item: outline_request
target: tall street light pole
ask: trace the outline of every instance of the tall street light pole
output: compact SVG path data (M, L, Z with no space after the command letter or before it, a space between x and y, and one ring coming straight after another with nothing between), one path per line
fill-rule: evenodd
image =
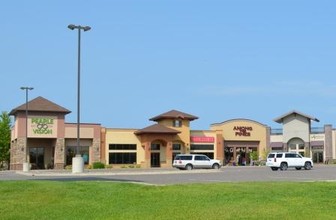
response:
M29 166L28 154L29 156L28 145L28 92L29 90L33 90L33 87L20 87L21 90L25 90L26 96L25 114L25 126L26 124L25 133L25 148L24 146L25 152L25 156L24 154L25 159L23 163L23 171L29 171L30 167Z
M76 156L72 161L72 172L75 173L82 173L84 170L84 163L83 159L80 154L79 150L80 144L80 69L81 41L81 30L86 31L88 31L92 28L88 26L75 25L71 24L67 27L71 30L78 29L78 65L77 84L77 141L76 152Z

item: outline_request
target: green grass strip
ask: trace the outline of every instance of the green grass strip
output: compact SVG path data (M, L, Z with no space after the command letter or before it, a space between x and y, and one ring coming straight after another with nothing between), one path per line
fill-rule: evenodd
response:
M0 219L128 219L231 219L336 219L336 183L330 182L281 183L271 182L200 184L187 184L163 186L153 186L125 183L85 181L72 182L64 181L0 181Z

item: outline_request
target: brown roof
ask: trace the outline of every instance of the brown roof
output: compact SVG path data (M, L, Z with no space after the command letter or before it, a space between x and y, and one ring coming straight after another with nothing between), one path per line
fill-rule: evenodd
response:
M181 132L164 126L159 124L155 124L150 126L149 126L145 128L138 130L134 132L136 135L149 133L162 134L176 134L181 133Z
M163 119L186 119L190 121L197 119L199 118L196 116L191 115L186 113L175 110L172 110L167 112L154 117L149 120L155 121L159 121Z
M71 112L67 109L60 106L40 96L28 102L28 110L31 112L47 112L62 113L67 114ZM26 103L25 103L13 109L9 114L12 115L16 115L17 112L24 111L26 110Z

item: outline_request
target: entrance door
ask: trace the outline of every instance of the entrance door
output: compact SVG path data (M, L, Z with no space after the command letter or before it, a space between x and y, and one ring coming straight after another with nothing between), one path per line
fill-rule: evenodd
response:
M31 166L32 164L32 169L45 169L44 158L44 148L29 148L30 162Z
M160 167L160 153L151 153L151 167Z
M323 151L319 152L321 151L316 151L318 152L313 152L313 162L316 163L323 163Z

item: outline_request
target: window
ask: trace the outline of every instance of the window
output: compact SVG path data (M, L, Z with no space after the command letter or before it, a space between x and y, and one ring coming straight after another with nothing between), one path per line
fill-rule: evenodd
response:
M109 153L109 164L132 164L136 163L136 153Z
M173 122L173 127L182 127L182 121L177 119L176 118Z
M109 144L109 150L136 150L136 144Z
M268 158L274 158L275 156L275 154L272 154L272 153L268 155Z
M211 160L207 157L202 155L198 156L195 156L195 160L204 161Z
M71 165L72 163L72 158L75 157L76 153L77 146L67 146L66 149L66 165ZM89 146L80 146L79 151L80 154L83 158L84 162L84 164L89 164Z
M289 154L285 154L285 158L296 158L296 154L292 153L287 153Z
M181 150L181 144L179 144L175 143L174 145L173 143L173 150Z
M193 150L214 150L214 145L198 144L200 145L191 144L190 149Z
M179 155L175 157L175 160L192 160L192 156L191 155L189 156L190 155L187 156Z
M160 150L160 144L151 144L151 150Z
M207 156L209 158L214 159L214 153L210 152L203 152L199 154L201 154ZM195 154L197 154L196 152Z

